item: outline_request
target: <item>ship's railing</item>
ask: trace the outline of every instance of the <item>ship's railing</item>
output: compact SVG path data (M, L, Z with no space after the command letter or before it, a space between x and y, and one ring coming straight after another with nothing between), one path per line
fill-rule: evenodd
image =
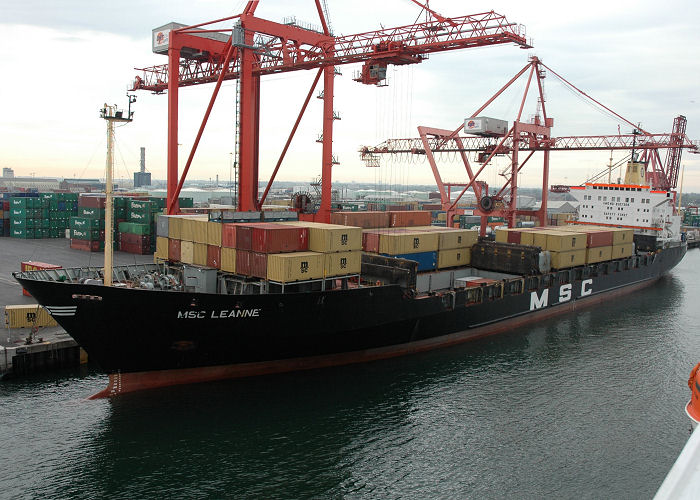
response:
M86 266L82 267L53 269L14 272L13 276L24 279L43 281L50 281L72 283L83 283L87 280L102 280L104 277L104 268L93 266ZM136 264L130 265L115 266L113 270L113 281L116 283L122 283L135 280L140 276L157 272L166 272L167 270L163 264Z

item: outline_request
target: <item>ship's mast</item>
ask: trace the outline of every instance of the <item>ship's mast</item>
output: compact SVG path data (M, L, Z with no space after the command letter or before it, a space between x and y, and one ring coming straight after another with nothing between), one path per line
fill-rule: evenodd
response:
M105 192L106 196L105 211L105 237L104 260L104 286L112 286L113 268L113 155L114 129L114 122L131 122L133 118L133 113L130 108L132 103L136 101L136 96L126 94L129 100L129 106L126 114L115 105L107 105L106 102L100 112L101 118L105 119L107 123L107 144L106 173Z

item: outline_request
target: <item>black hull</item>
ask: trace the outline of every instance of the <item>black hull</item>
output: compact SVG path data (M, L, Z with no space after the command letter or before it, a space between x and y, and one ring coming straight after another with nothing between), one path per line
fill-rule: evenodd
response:
M684 245L662 250L652 255L583 268L575 272L553 273L540 279L535 288L529 279L523 279L524 290L504 291L491 298L485 296L476 301L465 289L416 298L398 285L327 291L260 295L224 295L118 288L37 280L16 275L19 282L43 305L55 312L54 317L105 372L120 374L230 366L237 367L226 377L346 363L393 356L446 345L502 331L539 318L572 310L579 304L601 300L614 293L623 293L649 284L676 265L684 256L686 249Z

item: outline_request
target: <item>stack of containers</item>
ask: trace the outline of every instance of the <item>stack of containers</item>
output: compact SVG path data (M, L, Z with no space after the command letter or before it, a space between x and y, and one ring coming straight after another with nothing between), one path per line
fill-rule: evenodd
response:
M5 236L4 222L5 214L5 202L4 200L0 200L0 236ZM9 209L9 201L7 205ZM8 216L9 218L9 214L8 212Z
M268 264L268 279L281 282L295 281L308 279L329 278L348 275L360 274L362 257L362 228L358 227L340 225L298 221L282 224L284 225L308 229L308 252L299 256L279 254L270 257ZM318 267L320 264L320 271L316 271Z
M365 251L398 258L402 258L419 262L418 271L424 271L469 265L470 261L470 247L478 241L478 231L434 226L421 226L410 228L392 228L380 230L368 230L363 232L363 247Z
M2 209L2 217L0 217L0 233L3 236L10 236L10 199L4 199L0 200L0 204Z
M632 229L601 226L571 225L551 227L518 229L500 229L496 231L496 241L503 243L512 243L539 247L552 253L552 269L562 269L587 264L592 264L631 256L634 250L633 241L634 234Z
M153 253L153 248L156 242L150 237L154 232L155 220L154 210L155 204L149 200L129 198L126 202L126 221L118 223L119 237L119 250L124 252L143 255Z
M208 215L159 216L156 229L157 233L155 260L167 260L214 268L244 276L255 277L283 283L328 278L361 273L362 228L336 225L294 221L289 222L223 223L208 220Z
M227 228L227 244L231 244L231 239L235 237L236 261L236 273L243 275L283 282L296 281L303 279L317 279L323 277L323 261L321 255L308 255L309 235L308 228L292 226L278 223L233 224L234 228ZM235 230L235 236L230 233Z
M10 236L15 238L30 239L43 237L41 200L39 198L37 193L19 193L21 195L10 198L10 214L9 218L10 224Z
M54 238L61 238L65 237L66 231L69 227L70 217L77 215L77 207L78 193L44 193L39 196L42 197L42 205L48 208L49 222L49 237Z
M104 250L105 204L106 199L104 195L83 194L78 197L78 205L77 216L70 217L70 248L95 252Z

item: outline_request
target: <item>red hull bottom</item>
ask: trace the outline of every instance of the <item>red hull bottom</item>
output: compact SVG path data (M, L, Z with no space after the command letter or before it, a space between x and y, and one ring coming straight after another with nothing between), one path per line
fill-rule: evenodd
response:
M110 374L108 387L87 399L102 399L126 393L171 386L207 382L230 379L322 368L368 362L422 352L449 346L511 330L522 325L607 301L613 297L627 294L645 287L654 282L657 278L601 294L583 298L554 307L503 320L496 323L439 337L403 344L346 353L260 362L181 369Z

